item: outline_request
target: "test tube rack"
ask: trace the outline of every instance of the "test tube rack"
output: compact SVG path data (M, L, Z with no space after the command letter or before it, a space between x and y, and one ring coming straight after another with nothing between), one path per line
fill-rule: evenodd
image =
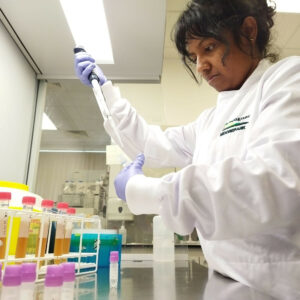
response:
M98 268L98 261L100 242L100 235L98 232L95 252L88 253L82 251L83 247L83 232L80 236L79 247L78 252L72 252L56 256L52 253L49 253L50 240L52 228L51 224L63 218L64 222L72 222L73 228L74 228L75 223L82 233L84 228L89 227L97 228L99 233L101 226L100 219L83 217L74 215L65 215L46 212L40 212L20 210L14 209L0 208L0 212L4 210L7 218L10 219L7 229L6 244L5 255L3 259L0 259L0 262L4 268L8 264L14 264L32 262L37 264L36 282L43 282L47 265L52 264L56 260L66 261L68 258L77 259L76 266L76 275L84 275L97 272ZM38 255L32 254L28 254L23 258L15 258L15 255L9 255L9 251L13 229L12 231L14 218L21 218L27 215L31 219L40 219L40 232L43 232L45 224L49 220L50 225L48 231L46 251L45 255L41 257L42 238L38 239ZM81 261L88 257L94 257L95 262L91 263Z

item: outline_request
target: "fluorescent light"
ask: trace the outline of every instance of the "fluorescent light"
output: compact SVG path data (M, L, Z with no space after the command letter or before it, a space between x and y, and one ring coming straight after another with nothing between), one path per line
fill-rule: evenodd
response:
M51 120L46 113L43 113L42 126L42 130L57 130L56 126L54 124Z
M84 46L85 50L92 55L99 64L114 64L112 49L104 7L103 0L60 0L60 2L76 45Z
M43 150L41 148L39 152L44 153L106 153L106 150L62 150L58 149L57 151L56 149L50 150L52 149L48 150Z
M276 11L278 12L295 13L300 13L300 2L296 0L268 0L270 6L271 5L272 5L274 1L276 5Z

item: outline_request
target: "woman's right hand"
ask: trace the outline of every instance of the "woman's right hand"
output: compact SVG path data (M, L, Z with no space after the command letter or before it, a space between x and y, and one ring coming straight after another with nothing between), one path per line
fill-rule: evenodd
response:
M107 80L99 66L98 67L95 63L95 59L91 57L88 53L84 52L80 52L75 54L75 56L74 63L76 76L79 78L82 83L86 85L92 87L89 77L93 70L98 77L100 81L100 85L103 85Z

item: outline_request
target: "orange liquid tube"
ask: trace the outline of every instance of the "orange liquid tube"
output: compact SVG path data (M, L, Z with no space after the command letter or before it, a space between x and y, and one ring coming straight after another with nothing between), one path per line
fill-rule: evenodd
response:
M64 232L64 220L61 218L57 220L56 229L56 233L54 247L54 256L61 256L63 253ZM58 264L62 262L61 258L57 259L54 259L55 264Z
M6 238L7 224L8 218L5 214L1 212L0 219L0 239L1 243L0 244L0 259L3 259L5 257L6 245Z
M20 224L19 234L17 244L15 256L17 258L24 258L26 255L26 251L28 242L29 230L30 222L30 218L26 215L27 216L22 216Z
M64 239L63 248L63 252L64 254L68 254L70 249L71 238L66 238Z
M11 193L9 192L0 192L0 209L1 207L0 214L0 242L1 240L0 247L0 259L2 259L5 257L6 247L6 240L7 230L8 220L7 211L9 206L9 202L11 199Z
M5 257L6 243L6 237L0 237L1 244L0 249L0 259L3 259Z
M35 197L28 196L24 196L22 200L23 208L26 212L27 213L22 214L21 217L19 232L16 249L15 258L24 258L26 255L29 233L30 225L30 221L31 217L30 216L30 211L31 213L36 200Z

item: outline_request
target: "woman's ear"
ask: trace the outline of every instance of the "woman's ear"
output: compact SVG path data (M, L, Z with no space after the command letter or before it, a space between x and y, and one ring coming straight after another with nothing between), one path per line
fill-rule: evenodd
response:
M251 16L247 16L243 21L241 28L242 35L247 39L251 41L251 43L255 44L257 36L257 23L255 18Z

